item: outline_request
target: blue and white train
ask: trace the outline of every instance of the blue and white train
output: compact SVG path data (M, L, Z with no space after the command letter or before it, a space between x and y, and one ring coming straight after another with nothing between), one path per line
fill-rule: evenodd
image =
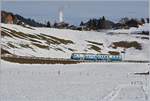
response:
M100 54L86 53L72 53L71 58L71 59L76 60L85 61L83 60L94 61L111 61L109 62L113 61L111 62L116 61L122 61L122 56L120 55L116 55L104 54Z

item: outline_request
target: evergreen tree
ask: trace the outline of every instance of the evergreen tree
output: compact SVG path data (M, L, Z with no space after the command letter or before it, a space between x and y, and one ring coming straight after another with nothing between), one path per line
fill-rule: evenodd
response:
M102 22L101 18L99 18L97 26L97 29L101 29L101 23L102 25L101 20Z
M145 24L145 22L144 18L141 18L142 25L143 24Z
M49 27L51 27L51 25L49 21L48 21L46 26Z
M105 29L106 27L106 23L105 25L106 20L104 16L103 17L99 19L99 28L101 29Z
M84 25L83 21L81 21L80 26L83 26Z
M104 21L106 20L104 15L102 18L103 22Z
M91 19L87 22L87 26L91 31L92 20Z
M129 22L129 18L127 17L122 18L119 22L121 24L125 24L128 20Z
M127 20L126 25L129 27L138 27L138 21L136 19L132 19L128 21Z
M149 22L149 18L146 18L147 22L148 24Z
M92 22L91 29L96 30L97 24L97 23L96 19L93 19Z
M55 27L53 28L57 28L58 24L55 22L53 26Z

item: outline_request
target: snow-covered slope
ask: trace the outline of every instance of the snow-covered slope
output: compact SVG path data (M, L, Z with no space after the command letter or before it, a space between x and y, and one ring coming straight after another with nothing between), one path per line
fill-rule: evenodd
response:
M130 47L126 49L125 59L147 60L148 60L149 56L149 48L148 50L149 44L149 36L143 35L133 35L129 33L129 32L137 30L144 30L149 28L145 26L150 26L147 24L145 24L143 29L142 27L138 28L139 29L134 28L127 30L122 30L124 29L118 30L111 30L111 32L114 31L112 32L118 31L126 34L107 34L106 35L107 31L102 32L88 31L78 31L66 29L45 28L37 28L28 26L26 27L21 26L12 24L3 24L2 22L1 27L2 37L1 39L2 49L7 51L13 54L24 56L48 57L55 58L70 58L71 54L74 53L104 53L108 54L110 51L117 52L121 53L125 49L123 47L119 47L113 48L113 42L118 42L122 41L131 42L135 42L135 41L142 46L142 50L136 49L134 48L136 47Z

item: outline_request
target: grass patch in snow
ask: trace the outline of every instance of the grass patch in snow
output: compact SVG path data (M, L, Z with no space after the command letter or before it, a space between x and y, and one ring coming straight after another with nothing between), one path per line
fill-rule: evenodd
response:
M56 51L61 51L65 53L65 51L60 48L55 48Z
M149 40L149 37L141 37L141 39L145 39Z
M11 30L9 29L9 31L3 31L3 34L5 32L5 34L9 35L8 34L11 35L11 38L13 36L21 39L24 39L27 38L27 35L25 33L22 33L22 32L16 32L17 31ZM10 32L9 32L10 31Z
M18 44L22 47L25 48L29 48L33 50L34 51L35 51L34 48L33 48L28 44Z
M117 51L109 51L108 53L112 55L118 55L121 54Z
M41 43L43 43L39 41L34 39L28 39L33 42Z
M1 37L6 37L4 36L8 37L11 37L12 39L12 37L9 33L2 30L1 33Z
M90 41L86 40L87 42L93 44L98 45L102 45L103 47L103 43L93 42L95 41Z
M36 35L28 34L26 35L30 38L39 39L40 41L41 38Z
M2 48L1 49L1 53L2 55L7 54L12 54L10 52Z
M69 60L61 59L60 60L47 58L42 57L44 58L38 57L33 57L35 58L30 57L18 56L15 56L11 57L1 57L3 60L16 63L25 64L76 64L81 62L77 61Z
M70 40L59 38L56 37L43 34L39 34L41 35L37 35L42 38L42 39L47 41L47 43L52 44L66 44L64 45L69 44L73 44L74 42Z
M12 48L18 48L18 47L9 42L8 41L7 45Z
M87 49L92 50L94 50L98 52L101 52L101 48L100 48L97 46L90 44L87 45L91 47Z
M71 51L73 52L78 50L76 50L71 48L70 48L66 48Z
M35 35L24 33L23 32L16 32L15 30L7 29L7 28L2 28L2 29L7 29L7 30L3 31L4 34L7 34L7 36L9 35L7 33L9 33L10 35L13 35L11 37L14 36L14 37L21 38L21 39L26 39L27 38L28 39L28 38L35 38L35 39L40 39L38 36ZM8 32L7 30L9 30ZM9 32L10 31L10 32Z
M51 38L44 35L45 34L39 34L41 35L36 35L41 38L41 40L47 41L46 42L46 44L50 44L48 45L53 44L57 44L57 45L61 43Z
M142 48L141 44L136 41L129 41L131 42L127 41L121 41L117 42L113 42L111 46L114 48L120 47L125 48L132 48L133 46L133 48L141 50Z
M35 43L31 43L37 47L44 49L49 49L49 46L39 44Z

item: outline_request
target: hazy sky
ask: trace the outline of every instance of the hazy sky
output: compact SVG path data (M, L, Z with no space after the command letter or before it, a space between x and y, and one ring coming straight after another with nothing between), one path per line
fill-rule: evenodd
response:
M58 21L58 9L61 7L63 7L64 11L64 15L65 21L75 24L79 24L81 20L85 21L89 19L90 18L98 18L102 16L107 16L105 17L115 21L123 17L135 17L137 18L148 17L148 0L140 1L135 0L129 1L122 1L120 0L114 1L109 0L105 1L100 0L98 1L51 1L53 0L47 1L33 1L35 0L29 1L22 1L24 0L18 1L19 0L13 1L8 0L10 1L3 0L1 6L2 4L2 10L10 11L16 14L19 14L27 18L32 18L41 22L43 22L49 20L52 22L57 21Z

